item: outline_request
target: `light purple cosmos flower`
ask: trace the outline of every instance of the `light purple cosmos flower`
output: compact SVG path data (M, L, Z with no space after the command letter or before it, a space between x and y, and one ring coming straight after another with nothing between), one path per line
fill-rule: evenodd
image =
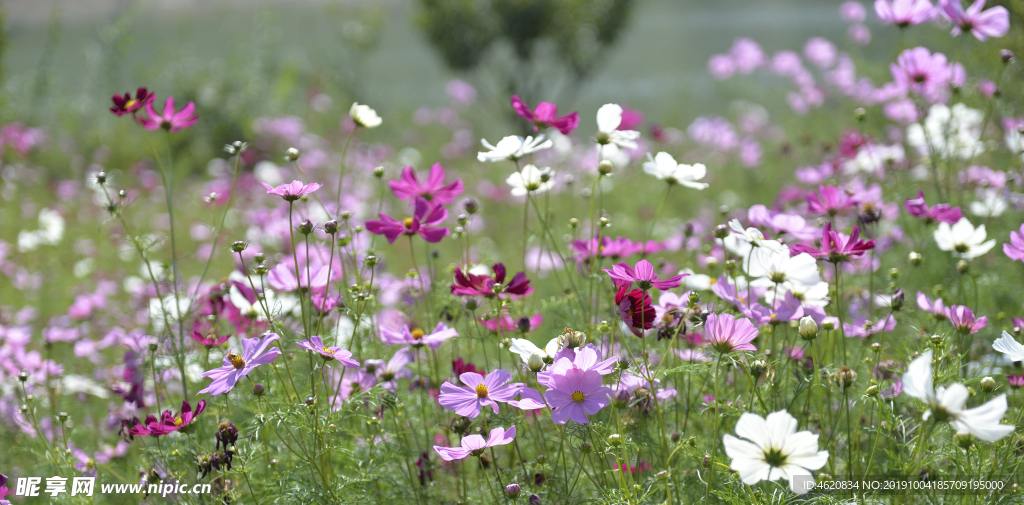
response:
M137 116L140 125L149 130L154 130L163 129L172 132L176 132L193 125L197 122L198 117L195 113L195 104L191 101L179 111L175 112L175 105L173 96L166 99L163 112L159 114L153 109L152 98L145 106L148 117Z
M942 299L937 297L933 303L924 293L919 291L916 300L918 306L921 310L933 314L938 319L949 319L949 309L945 307Z
M410 330L408 325L401 325L399 329L394 329L383 326L381 328L381 339L384 344L395 345L403 344L417 346L427 345L430 349L435 350L444 342L459 335L454 328L450 328L442 322L439 322L432 333L426 334L422 329L416 328Z
M883 23L892 24L902 28L911 25L919 25L934 19L937 14L936 9L928 0L876 0L874 6L877 16Z
M614 356L604 360L600 360L600 353L594 344L589 344L577 349L567 348L559 350L555 355L553 364L545 371L538 373L537 378L539 384L549 387L554 387L554 376L563 375L570 369L575 368L585 371L596 371L600 376L608 375L614 372L618 358Z
M380 220L370 220L365 222L366 229L372 233L385 236L391 245L401 235L413 235L418 234L428 242L433 243L439 242L451 232L447 227L436 226L447 218L448 213L443 205L432 205L425 199L421 197L416 197L414 205L414 216L404 218L401 222L383 213L379 214Z
M904 51L899 55L896 62L890 65L890 71L897 89L904 92L913 92L933 102L944 101L948 93L948 88L963 76L958 75L961 70L950 64L943 53L931 53L926 47L916 47Z
M974 334L987 326L987 316L976 318L974 313L970 308L960 305L952 305L949 309L949 319L955 329L962 334Z
M326 347L320 336L312 336L310 339L295 343L296 345L304 349L318 353L325 360L335 360L347 367L356 367L360 366L359 362L351 359L352 355L349 351L336 347Z
M730 314L720 314L710 313L707 318L705 324L705 332L707 339L715 350L721 353L736 351L753 351L757 348L749 342L758 336L758 331L749 319L744 318L738 319Z
M1019 261L1024 261L1024 224L1022 224L1018 232L1010 232L1010 242L1003 244L1003 253L1012 260Z
M262 181L259 182L268 190L266 194L271 194L280 196L285 200L289 202L293 202L305 196L313 193L322 187L322 184L316 183L304 184L300 181L294 180L288 184L284 184L274 187Z
M511 373L499 369L491 372L485 377L477 373L467 372L462 374L458 377L465 386L457 386L447 381L442 384L438 401L443 408L455 411L458 415L471 418L477 417L484 406L490 406L495 413L499 411L498 402L507 402L516 396L524 385L520 383L507 384L511 378Z
M940 0L939 4L942 12L954 25L952 35L957 36L962 32L970 32L977 40L985 41L990 37L999 38L1005 36L1009 29L1009 14L1006 8L1002 6L998 6L982 11L987 0L975 0L965 11L961 4L961 0Z
M544 397L553 409L552 416L552 421L557 424L564 424L570 419L580 424L585 424L589 423L588 415L594 415L611 402L611 389L602 385L602 375L594 370L583 370L574 366L562 374L551 375L551 387L545 392Z
M640 289L647 290L653 287L663 290L671 289L680 286L682 278L690 274L680 274L664 280L660 280L659 276L655 273L653 265L647 259L643 259L636 263L635 267L630 267L626 262L622 262L612 267L612 269L603 269L609 276L619 284L624 284L629 285L636 281Z
M905 200L905 209L912 215L928 223L939 222L954 224L960 220L963 216L959 207L952 207L948 204L943 203L934 205L930 207L925 203L923 191L919 191L918 197Z
M367 370L372 367L377 379L384 388L394 392L397 387L396 380L402 378L412 378L412 373L407 367L414 359L414 352L408 348L403 348L396 352L386 363L382 360L367 360Z
M213 382L204 389L198 394L208 393L215 396L229 392L238 382L258 366L271 363L279 356L280 350L276 347L269 347L273 343L281 338L275 333L268 333L259 338L242 338L243 351L242 356L230 353L223 358L222 367L217 368L203 373L202 377L212 378Z
M448 461L460 460L465 458L470 455L479 456L483 454L484 449L507 444L512 442L516 434L516 427L513 425L507 430L500 427L495 428L490 431L487 441L480 435L473 434L463 437L460 443L461 447L450 447L434 446L433 448L443 460Z
M861 3L853 0L849 0L842 3L839 9L841 18L848 23L858 24L864 22L866 18L866 10Z
M445 168L439 163L434 163L431 167L427 181L422 184L418 181L416 174L411 166L404 167L399 180L392 180L388 182L394 195L401 200L411 199L419 197L436 204L445 204L453 202L456 197L463 192L463 183L461 179L457 179L453 182L445 185Z

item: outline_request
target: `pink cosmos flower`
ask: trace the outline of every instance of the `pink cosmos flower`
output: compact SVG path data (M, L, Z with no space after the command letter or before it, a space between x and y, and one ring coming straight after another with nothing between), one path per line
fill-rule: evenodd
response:
M455 411L458 415L471 418L478 417L483 406L490 406L495 413L499 411L498 402L507 402L515 397L524 384L520 383L508 384L512 376L508 371L498 369L491 372L485 377L476 373L468 372L460 375L459 379L465 386L457 386L447 381L442 384L438 401L443 408Z
M818 193L811 192L806 195L806 199L809 212L820 215L825 215L834 216L845 209L856 207L857 204L855 199L845 191L835 186L819 186Z
M280 350L276 347L270 347L270 345L281 338L275 333L268 333L259 338L242 338L243 352L241 356L229 352L223 359L221 367L203 373L202 376L214 379L205 389L201 390L198 394L208 393L215 396L229 392L239 381L250 373L258 366L271 363L279 356Z
M451 233L447 227L437 226L446 219L448 215L447 211L443 205L432 205L425 199L421 197L415 197L414 215L399 221L383 213L379 214L380 220L365 221L365 228L372 233L385 236L391 245L398 237L404 234L409 236L419 234L425 241L436 244Z
M705 322L705 331L707 339L715 350L721 353L737 351L755 351L756 347L750 343L758 335L758 331L753 325L750 320L745 318L739 319L728 313L718 314L710 313Z
M497 332L500 330L509 331L518 331L525 333L535 330L543 323L543 315L539 313L529 317L523 316L514 319L509 314L503 314L499 319L486 319L480 318L480 321L488 331Z
M130 435L135 436L149 435L155 437L166 435L184 428L193 422L194 418L203 412L206 404L205 400L200 400L195 411L193 413L191 404L187 401L183 401L180 414L175 416L170 410L162 412L162 417L159 422L152 416L147 416L145 424L138 424L132 427L129 431Z
M0 503L5 502L9 505L10 502L5 500L4 497L15 492L15 490L9 490L7 486L8 477L4 474L0 474Z
M470 273L465 273L457 266L454 272L454 282L451 286L451 293L458 296L483 296L489 298L496 297L502 299L509 297L519 297L528 295L533 292L533 287L529 285L530 281L526 277L525 272L517 272L507 284L505 284L506 270L502 263L495 263L492 267L493 275L478 275ZM496 291L495 286L501 286Z
M546 401L552 408L552 421L557 424L564 424L570 419L580 424L589 424L588 415L593 415L611 403L611 389L602 385L602 375L594 370L584 370L574 366L562 374L551 375L551 386L544 394Z
M168 97L165 102L164 108L162 114L158 114L154 111L151 99L145 106L148 117L138 117L139 124L148 130L155 130L162 129L176 132L193 125L197 122L198 117L195 113L195 104L191 101L179 111L175 111L174 97Z
M863 5L859 2L853 0L849 0L842 3L839 8L841 18L848 23L852 23L856 24L865 22L866 16L866 11Z
M987 315L977 319L974 313L969 307L958 305L952 305L949 309L949 319L955 329L962 334L975 334L983 328L987 326Z
M705 353L695 349L683 349L681 350L676 350L676 353L681 360L689 362L706 362L712 360Z
M391 345L397 345L401 344L410 345L416 347L427 345L430 349L435 350L444 342L459 335L454 328L449 328L445 323L439 322L432 333L428 334L419 328L410 329L408 325L403 324L397 329L389 328L385 326L381 326L381 341L386 344Z
M1019 388L1024 387L1024 375L1007 375L1007 380L1010 387L1015 389ZM2 489L0 489L0 497L2 497Z
M690 274L680 274L664 280L660 280L659 276L655 273L653 265L647 259L643 259L635 264L635 267L630 267L626 262L621 262L610 269L602 270L620 285L632 285L633 281L637 283L640 289L645 291L654 288L662 290L667 290L680 286L682 278Z
M709 58L708 63L708 71L715 79L722 80L728 79L734 75L736 68L736 66L731 56L727 54L717 54Z
M229 339L231 335L222 335L218 336L216 333L211 331L207 333L198 330L194 330L191 335L192 339L198 343L207 347L215 347L221 345Z
M460 443L461 447L444 447L435 445L433 448L443 460L448 461L460 460L465 458L470 455L478 456L482 455L485 448L505 445L512 442L516 434L516 426L511 426L508 430L498 427L491 430L488 439L485 441L481 435L474 434L463 437Z
M894 316L891 313L884 318L877 320L870 320L864 317L857 318L853 323L845 323L843 327L846 338L866 338L879 333L886 332L890 332L895 329L897 322Z
M295 343L298 347L318 353L325 360L336 360L343 365L347 367L356 367L360 366L360 362L351 359L352 355L349 351L336 347L331 347L325 346L320 336L312 336L310 339Z
M952 35L957 36L962 32L969 32L979 40L985 41L990 37L999 38L1005 36L1009 29L1009 14L1006 8L1002 6L998 6L982 11L987 0L976 0L964 11L960 0L940 0L939 4L942 12L954 25Z
M579 121L578 112L573 112L562 117L558 117L557 110L557 105L547 102L540 102L532 112L528 105L516 95L512 95L511 102L513 108L518 115L533 123L535 132L542 127L553 127L563 134L567 135L573 131L578 125Z
M419 197L436 204L447 204L453 202L456 197L463 192L463 183L461 179L457 179L453 182L445 185L445 171L441 163L434 163L431 167L427 181L422 184L418 181L416 174L411 166L404 166L400 179L388 182L394 195L401 200L411 199Z
M1010 231L1010 242L1003 244L1003 253L1012 260L1019 261L1024 261L1024 224L1022 224L1018 232Z
M942 298L936 298L933 303L925 294L919 291L916 300L918 306L922 311L933 314L938 319L944 320L949 318L949 308L945 307Z
M874 240L859 240L859 226L854 226L850 235L848 236L840 232L832 231L832 223L828 222L824 226L822 232L822 243L820 249L812 246L798 244L791 247L790 252L794 255L806 252L819 259L825 259L830 262L835 263L845 262L853 258L859 258L876 246Z
M925 23L933 19L937 15L936 8L927 0L876 0L874 6L877 16L883 23L892 24L902 28L911 25L917 25Z
M109 109L115 115L120 116L136 112L152 103L155 98L154 94L148 91L146 87L139 87L136 92L134 99L131 93L127 92L122 95L113 95L112 99L113 105Z
M916 217L923 220L927 223L942 222L954 224L960 220L963 216L959 207L952 207L948 204L937 204L929 207L924 200L924 192L920 191L917 198L905 200L905 208L907 212Z
M579 349L564 348L554 355L554 363L546 370L538 373L537 378L538 383L547 387L554 387L554 376L563 375L570 369L575 368L585 371L594 371L603 376L614 372L618 358L614 356L602 361L598 348L592 344L588 344Z
M372 368L377 379L384 388L393 392L397 387L396 380L400 378L412 378L412 373L407 367L414 359L414 351L408 348L403 348L396 352L386 363L381 360L366 360L367 368Z
M931 53L926 47L917 47L903 51L899 56L896 62L890 65L890 69L894 82L899 90L915 93L933 102L944 101L949 87L959 78L954 66L950 65L945 55L941 53Z
M303 184L301 181L295 180L288 184L284 184L274 187L262 181L259 182L267 189L267 194L271 194L280 196L286 201L293 202L305 196L313 193L322 187L322 184L318 183Z

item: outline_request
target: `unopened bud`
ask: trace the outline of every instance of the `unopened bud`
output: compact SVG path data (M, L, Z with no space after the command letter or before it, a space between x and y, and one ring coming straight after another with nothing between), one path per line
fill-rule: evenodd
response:
M719 239L724 239L729 235L730 231L728 227L724 224L718 224L714 229L714 236Z
M968 273L970 265L966 260L962 259L957 262L956 267L957 272L962 275Z
M1001 59L1003 63L1007 63L1011 62L1014 58L1014 54L1011 50L1007 49L1002 49L999 54Z
M622 442L620 434L612 434L607 437L607 443L611 446L619 446Z
M994 391L996 388L996 382L991 376L987 376L980 380L980 384L982 391L988 393Z
M307 235L312 232L314 226L312 222L308 219L307 219L301 223L298 228L301 234Z
M528 368L533 372L540 372L544 367L544 356L538 353L534 353L529 356L528 362Z
M913 251L908 254L908 261L912 266L916 267L921 265L923 261L923 258L921 254L915 251Z
M57 417L58 417L59 422L63 423L67 421L69 418L69 416L67 412L60 412Z
M835 321L831 319L827 319L822 321L822 329L826 330L827 331L831 331L835 329L836 325Z
M101 171L95 174L95 179L97 183L98 184L102 185L106 183L107 179L107 175L105 172Z
M334 220L330 220L323 224L323 228L324 232L328 234L333 235L339 231L340 227L338 221Z
M866 117L867 113L865 109L860 107L855 109L854 109L853 113L855 120L859 121L863 121Z
M473 198L467 198L463 200L463 207L466 213L472 215L478 212L479 208L479 202Z
M812 317L808 316L804 316L799 322L798 331L801 338L807 341L815 339L819 331L819 327Z
M378 166L374 168L373 173L374 177L378 178L378 179L383 177L385 173L385 170L383 166Z
M605 176L611 174L613 169L613 165L611 161L607 160L602 160L598 166L598 171L600 175Z
M372 267L378 264L379 262L378 258L374 255L367 255L364 260L364 264L367 266Z
M576 218L570 218L568 222L569 226L574 229L578 227L579 225L579 220Z
M253 387L253 392L254 396L259 397L263 396L264 395L266 391L265 387L261 384L255 384Z
M521 487L517 484L513 483L506 486L504 491L506 496L510 498L515 498L519 496L521 492Z
M833 374L833 378L839 386L841 391L843 391L852 386L853 386L857 378L856 372L844 365Z
M231 248L232 252L237 253L244 251L247 247L247 243L243 241L236 241L232 243Z
M960 447L964 449L968 449L973 445L974 441L974 437L971 433L967 432L957 432L954 436L954 442Z
M286 150L285 157L287 161L291 161L293 162L298 160L300 156L300 152L297 148L291 147Z
M592 446L593 445L588 442L582 442L579 448L581 452L585 454L589 454L592 450Z

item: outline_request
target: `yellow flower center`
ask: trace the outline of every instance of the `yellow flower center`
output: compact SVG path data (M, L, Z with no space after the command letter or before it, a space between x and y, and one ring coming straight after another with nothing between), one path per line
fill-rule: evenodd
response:
M418 328L411 330L411 337L415 340L419 340L423 338L425 334L425 333L422 329Z
M125 108L128 109L132 108L137 102L137 100L135 99L129 99L125 104Z
M181 426L183 423L183 421L181 417L177 417L174 421L174 425L177 426Z
M484 398L488 396L488 389L486 385L484 384L479 384L475 389L476 393L479 398Z
M331 355L335 354L336 353L332 350L325 347L320 351Z
M415 220L411 217L406 217L403 221L403 225L407 228L411 228Z
M236 369L240 369L244 368L245 364L244 360L241 356L230 353L227 356L227 357L232 366Z
M717 279L713 278L711 279L709 279L709 284L715 284L719 281Z
M578 403L584 401L585 397L583 393L579 391L576 391L572 393L571 397L573 401Z

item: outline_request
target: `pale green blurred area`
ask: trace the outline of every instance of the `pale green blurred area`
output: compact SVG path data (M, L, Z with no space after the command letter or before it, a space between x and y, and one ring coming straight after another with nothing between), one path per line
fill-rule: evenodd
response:
M315 88L335 98L335 119L353 99L371 104L386 117L407 116L417 107L447 104L444 87L450 79L461 76L481 88L483 124L501 114L509 95L488 81L488 71L504 64L512 54L500 47L490 50L482 69L466 77L447 70L414 22L418 3L412 0L353 1L210 1L18 0L6 2L7 45L3 62L5 116L46 123L53 120L80 123L106 105L110 95L144 85L162 91L197 95L201 111L216 103L245 108L252 116L307 113L295 99ZM809 36L826 36L858 61L888 59L894 55L895 32L874 25L867 5L874 40L863 49L846 41L846 25L838 15L839 2L814 0L639 0L618 44L611 48L591 79L579 89L545 99L559 99L562 109L580 110L584 129L592 129L594 109L612 100L642 110L654 122L683 128L701 114L726 114L728 104L737 97L760 102L774 114L785 113L785 84L762 73L721 82L713 80L705 68L710 55L727 51L736 37L751 37L770 54L785 49L800 51ZM239 89L251 95L239 105ZM888 76L868 74L879 82ZM229 87L216 84L235 80ZM872 71L886 70L878 64Z

